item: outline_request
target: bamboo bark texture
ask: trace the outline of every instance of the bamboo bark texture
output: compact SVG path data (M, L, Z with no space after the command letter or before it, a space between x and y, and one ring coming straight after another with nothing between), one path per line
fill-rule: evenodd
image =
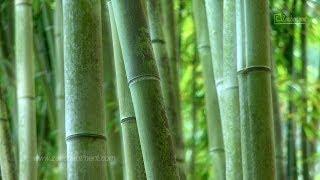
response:
M226 153L226 179L235 180L242 180L241 136L240 125L240 116L239 93L239 88L237 76L237 48L236 25L236 0L224 0L223 3L223 66L222 64L223 74L222 101L223 104L221 118L222 116L222 124L224 136Z
M63 0L64 55L65 93L65 108L67 156L68 160L67 165L67 175L69 180L78 179L87 179L106 180L106 133L105 112L103 86L103 72L101 26L101 0L95 0L90 1L84 0L76 0L78 1Z
M141 180L146 179L142 154L136 119L133 106L130 92L126 77L122 53L113 13L112 6L111 2L108 3L112 34L113 43L115 66L116 74L117 90L119 106L120 118L121 125L122 129L122 133L124 152L125 166L126 176L128 180Z
M194 15L197 38L197 47L200 60L202 64L203 73L204 81L206 110L209 141L209 152L212 157L213 165L213 170L215 179L223 179L225 171L225 154L223 138L219 106L217 93L215 83L211 55L208 29L206 13L205 8L205 4L204 0L193 0L193 11Z
M269 35L269 21L268 2L265 0L253 1L244 0L242 6L244 18L244 27L240 28L240 34L244 33L244 40L242 45L244 56L238 60L240 108L241 128L242 155L243 173L243 179L275 179L275 160L272 109L271 76L270 42Z
M35 113L35 104L34 100L35 96L34 67L33 52L33 33L32 10L32 0L15 0L15 47L16 67L16 71L18 115L19 149L19 179L37 179L37 163L36 159L37 151L36 122Z
M174 10L174 1L170 0L156 0L160 2L160 6L162 18L161 25L162 25L164 42L167 52L169 64L168 71L170 71L171 76L172 80L173 92L175 99L175 104L171 105L176 115L176 119L169 119L169 126L172 134L174 146L175 146L176 158L178 165L180 169L180 178L185 180L185 172L182 170L185 162L184 140L183 139L182 128L183 126L181 114L180 92L179 79L179 70L178 66L179 62L179 53L178 40L176 26L176 16Z
M58 150L59 165L58 166L60 173L61 179L66 179L67 176L66 171L67 166L66 165L66 153L65 130L65 109L64 74L64 68L63 45L63 21L62 4L62 0L56 0L56 7L54 17L54 27L55 49L55 56L56 58L54 66L55 80L55 86L56 112L57 124L58 134L57 138Z
M168 126L168 119L166 115L163 99L161 92L160 81L156 64L152 51L152 47L148 29L147 22L140 0L113 0L112 3L124 59L125 68L136 116L144 162L147 179L180 179L177 171L173 146L170 132Z
M177 107L177 99L175 91L175 86L173 81L170 63L166 49L166 43L161 25L161 7L160 0L147 0L146 3L151 40L156 61L160 77L160 81L162 93L164 98L164 103L168 118L169 123L169 127L172 134L175 134L173 138L174 145L176 149L176 160L178 165L180 177L185 177L184 154L182 133L183 134L181 126L176 126L178 121L180 121L178 112Z

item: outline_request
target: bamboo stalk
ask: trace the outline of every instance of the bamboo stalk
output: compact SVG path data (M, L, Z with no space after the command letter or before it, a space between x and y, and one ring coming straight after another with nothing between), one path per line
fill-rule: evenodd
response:
M16 63L17 93L18 109L19 153L19 179L37 179L37 165L36 158L37 150L36 129L35 108L35 104L34 100L35 96L34 67L33 52L33 34L32 11L32 0L15 0L15 49Z
M110 173L111 179L117 180L118 179L123 179L124 172L123 161L123 157L121 135L122 134L120 125L117 115L118 111L115 82L114 56L113 56L111 31L109 18L109 14L106 1L103 1L101 10L102 22L102 30L103 34L102 38L103 46L104 75L105 79L104 84L106 108L107 133L107 152L109 157L113 157L112 161L108 161L108 168Z
M165 41L160 21L161 17L160 0L147 0L146 2L149 25L151 40L158 69L160 77L160 81L162 93L164 98L164 102L169 123L169 127L174 137L173 141L176 149L176 160L178 164L180 175L181 176L185 177L184 152L183 149L182 128L175 125L177 121L180 121L177 109L177 100L175 91L174 84L179 82L173 82L171 68L166 49L166 41Z
M242 151L243 179L275 179L275 161L273 124L272 113L271 73L270 44L269 33L269 22L268 3L264 0L260 0L256 2L250 2L246 0L242 4L244 21L244 27L240 28L241 34L244 33L244 40L245 44L242 43L244 58L238 59L239 87L240 105L241 133Z
M221 115L223 120L222 123L226 153L226 175L227 179L234 180L240 180L243 178L242 171L241 144L240 117L239 92L239 88L237 76L237 53L236 20L236 6L235 8L236 0L224 0L223 7L223 72L222 103L223 105L221 109L222 113Z
M205 82L204 86L205 90L205 98L207 119L209 142L209 151L212 157L213 163L213 171L215 175L215 179L223 179L225 171L225 151L221 123L220 115L220 111L214 77L213 68L211 57L210 47L209 36L205 6L204 0L193 0L193 11L194 15L197 38L197 42L198 52L202 65L203 71L203 75Z
M111 2L109 2L108 5L110 19L112 31L113 46L115 63L118 99L119 105L120 119L122 130L122 134L124 149L125 168L126 172L126 176L128 180L141 180L146 179L142 154L136 119L133 106L129 88L128 83L127 85L126 75L119 39L115 23Z
M55 50L55 55L56 59L54 64L55 86L55 97L56 101L55 101L57 124L58 133L57 137L58 153L59 162L58 166L61 179L66 179L67 177L66 149L65 134L65 110L64 83L64 68L63 45L63 21L62 4L62 0L56 0L56 7L54 17L54 28Z
M73 1L63 0L64 52L65 96L65 108L67 156L68 160L67 165L67 171L68 179L91 179L102 180L106 179L106 130L104 101L103 82L103 72L101 26L101 0L96 0L92 1L82 0Z
M168 120L165 111L163 99L161 93L160 82L155 60L153 56L151 42L149 35L146 17L144 14L142 5L139 0L113 0L112 2L117 28L119 33L120 41L124 58L126 72L137 121L138 128L145 167L147 179L180 179L177 171L173 146L170 132L168 128Z

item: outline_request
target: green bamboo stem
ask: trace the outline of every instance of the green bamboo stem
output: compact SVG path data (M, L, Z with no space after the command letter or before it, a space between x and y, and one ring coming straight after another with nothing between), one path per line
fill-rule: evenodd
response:
M68 160L67 165L67 171L68 179L87 179L106 180L106 130L104 101L103 82L103 72L101 26L101 0L95 0L91 1L83 0L72 1L68 0L63 0L63 12L64 52L65 96L65 108L67 156Z
M276 175L278 180L283 179L285 179L284 158L283 154L282 135L282 126L280 114L279 104L279 100L278 93L276 85L275 66L276 68L274 60L273 63L273 70L271 78L272 84L272 94L273 110L273 114L275 138L275 147L276 167Z
M35 96L34 68L33 51L33 34L32 11L32 0L15 0L15 45L16 66L17 90L18 112L19 146L19 179L37 179L37 163L36 158L37 150L36 129L35 108L35 104L34 100Z
M193 11L194 15L197 38L198 53L202 64L204 81L205 81L204 88L205 86L205 98L207 118L208 129L209 143L209 150L212 157L213 163L213 171L215 175L215 179L223 179L225 172L225 155L223 137L221 123L220 115L220 111L214 77L213 68L211 57L209 37L207 21L205 6L204 0L193 0Z
M308 155L309 157L308 148L308 141L305 129L304 128L307 123L308 103L307 87L308 87L307 66L307 60L308 62L307 55L307 28L306 24L301 24L301 28L300 37L301 42L300 46L301 52L302 70L301 74L302 84L302 95L301 93L302 105L303 111L301 119L301 140L302 162L302 176L304 180L308 180L310 179L309 168ZM302 4L301 15L302 17L306 17L306 10L307 6L306 4L306 0L302 0Z
M224 0L223 7L223 75L223 81L222 94L222 104L221 108L222 112L221 114L222 118L222 125L223 129L225 146L226 156L226 175L227 179L234 180L242 180L242 169L241 146L240 116L239 95L239 88L237 76L237 53L236 20L236 0Z
M296 132L296 121L293 116L290 116L287 120L286 126L287 130L287 169L286 168L287 175L287 179L294 180L298 178L297 169L297 161L296 138L295 136ZM296 72L293 53L294 53L295 39L295 26L294 24L290 24L289 26L288 24L288 32L290 35L284 49L284 56L286 60L288 63L288 70L289 78L290 76L293 83L296 79ZM288 110L289 114L293 114L296 110L297 108L293 99L293 95L294 91L293 87L289 85L288 88ZM296 12L296 8L297 0L293 0L291 6L291 10L294 14Z
M174 137L173 141L176 149L176 159L179 168L180 176L185 176L184 157L183 143L182 134L182 129L175 125L179 117L177 109L177 105L174 84L173 82L169 59L168 58L168 54L166 50L166 41L165 41L160 21L161 17L160 0L147 0L146 2L149 25L151 40L158 69L160 77L161 88L164 99L164 102L168 118L169 123L169 127Z
M108 161L108 167L111 178L115 180L119 179L123 179L124 171L123 163L123 159L121 133L120 125L117 115L118 111L115 82L114 56L113 56L111 31L110 26L109 15L106 1L102 1L101 15L102 17L102 30L103 34L102 38L103 46L104 75L105 79L104 84L105 97L106 105L107 137L107 152L109 157L113 157L112 161Z
M182 135L182 125L181 108L180 97L179 74L178 65L179 55L179 51L176 27L176 22L174 10L174 1L170 0L157 0L160 1L162 20L163 20L162 24L163 36L168 57L169 64L168 71L170 72L173 84L174 93L175 99L175 104L173 108L175 109L177 116L175 120L171 122L169 117L169 126L172 130L173 140L175 147L177 158L178 164L179 162L179 167L182 167L184 163L184 143ZM180 178L185 179L184 172L180 170Z
M55 61L56 59L55 49L54 32L54 26L53 26L51 10L50 10L46 1L43 1L42 4L41 11L41 15L42 23L44 28L46 39L45 39L47 43L48 47L49 56L51 61Z
M55 55L56 59L54 64L55 86L55 97L57 125L57 136L58 154L59 162L58 166L61 180L67 179L67 172L66 153L65 130L65 112L64 81L64 68L63 45L63 21L62 4L62 0L56 0L56 7L54 17L54 29L55 51Z
M126 172L126 176L128 180L141 180L146 179L142 154L136 119L133 106L131 97L129 87L127 83L126 76L119 39L115 23L111 2L109 2L108 5L110 20L111 24L114 54L115 66L116 74L117 90L119 106L120 119L122 130L122 134L124 150L125 168Z
M212 58L213 69L215 77L215 80L217 92L219 99L219 103L220 107L222 107L220 103L222 102L221 100L222 88L221 90L223 78L223 69L221 68L223 65L223 38L222 40L223 34L223 1L209 0L205 0L208 25L210 43Z
M38 64L39 70L41 72L40 81L43 86L43 89L45 94L45 98L48 106L48 111L49 123L50 127L55 128L56 114L55 110L54 93L50 83L49 71L47 70L46 65L45 63L48 62L47 49L44 43L44 39L41 33L42 32L38 32L34 34L34 39L35 49L37 52L35 55L36 64Z
M4 99L3 91L1 87L0 92L0 156L1 174L2 178L8 180L16 180L17 178L17 174L13 149L12 139L10 131L9 122L6 105Z
M112 3L117 27L119 34L125 65L126 72L133 103L136 116L141 145L147 178L148 179L180 179L177 171L173 146L170 132L168 128L168 120L166 116L163 99L161 92L160 82L155 60L153 56L151 42L149 35L146 17L144 14L142 5L139 0L113 0Z
M241 131L243 175L243 179L265 179L272 180L276 178L275 173L275 161L273 125L272 112L271 74L270 44L269 33L269 20L268 3L264 0L260 0L254 2L244 1L243 7L244 23L245 27L240 29L240 31L244 31L244 41L246 42L243 47L245 57L238 60L239 86Z

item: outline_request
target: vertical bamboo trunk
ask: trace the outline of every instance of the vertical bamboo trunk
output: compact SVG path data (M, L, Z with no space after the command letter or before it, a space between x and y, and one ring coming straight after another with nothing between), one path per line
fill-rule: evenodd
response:
M101 28L101 0L95 0L90 1L84 0L76 0L78 1L63 0L63 18L64 40L64 53L65 95L66 133L67 155L68 159L67 166L67 171L68 179L91 179L102 180L106 179L106 156L106 138L105 134L106 129L103 84L103 70Z
M179 179L178 172L176 166L174 150L170 132L168 128L168 122L164 106L163 98L161 93L160 82L155 60L153 56L151 42L149 35L147 23L140 0L112 0L117 28L119 33L120 41L124 58L126 72L133 103L135 112L137 118L137 122L147 179Z
M56 57L55 50L54 31L52 20L52 14L48 4L47 3L49 2L44 1L42 2L41 13L41 18L45 33L46 39L45 39L47 43L49 55L51 61L55 61Z
M301 141L302 161L302 176L304 180L309 180L310 178L309 170L308 155L308 141L305 130L304 128L307 123L308 104L307 89L308 84L307 73L307 59L306 38L306 32L307 34L306 24L301 24L300 41L301 39L301 55L302 67L301 78L303 82L302 83L302 92L301 96L302 100L302 106L303 110L301 122ZM301 15L302 17L306 17L306 0L301 0L302 2L302 6Z
M185 180L185 173L183 169L185 159L184 154L184 144L182 130L182 126L181 107L180 98L179 75L178 67L179 51L178 42L176 28L176 22L174 10L174 1L170 0L159 0L161 5L162 23L163 35L166 49L168 54L169 67L168 68L171 74L172 79L175 98L175 104L173 108L176 110L177 118L173 120L169 119L169 126L171 130L172 135L176 153L176 158L180 171L180 178Z
M239 88L237 76L237 53L236 20L236 0L224 0L223 7L223 70L223 74L222 101L223 105L221 110L223 111L221 115L223 120L222 123L226 153L226 175L227 179L234 180L242 180L242 169L241 146L240 116L239 101Z
M109 2L108 5L109 9L109 13L112 31L113 46L114 52L115 68L116 74L117 90L119 106L121 127L122 127L122 132L124 151L125 167L126 175L126 179L131 180L141 180L146 179L142 154L136 119L133 106L131 97L129 87L127 83L126 76L122 54L118 35L113 14L111 2Z
M296 142L296 125L295 121L294 116L289 116L287 120L286 126L287 130L286 137L287 135L287 166L286 170L287 174L287 179L290 180L295 180L298 178L297 175L297 165ZM288 64L288 74L292 81L293 83L296 78L296 75L294 59L293 52L294 52L295 40L295 35L294 37L295 31L295 25L293 24L289 24L291 25L288 25L287 33L289 34L289 37L286 43L284 50L284 56ZM293 98L294 89L290 86L288 86L288 110L289 114L293 114L296 110L296 109ZM293 14L296 13L296 8L297 0L293 0L291 6L291 11Z
M169 127L171 131L174 136L174 142L176 150L176 158L178 165L180 176L181 178L185 176L184 154L183 147L182 130L181 126L176 123L181 120L179 120L180 116L177 110L177 99L175 91L175 85L173 84L178 84L178 82L173 82L172 74L171 70L172 70L166 49L166 43L161 25L161 7L160 0L147 0L146 2L149 25L151 40L158 69L160 77L161 88L164 99L164 103L169 123Z
M57 121L58 137L57 135L58 153L59 162L58 166L60 174L60 178L63 180L67 178L66 169L67 169L66 162L66 153L65 130L65 109L64 78L64 68L63 45L63 21L62 4L62 0L56 0L56 6L54 20L54 24L55 46L55 56L56 58L54 66L55 82L56 115Z
M271 61L273 62L273 67L272 65L273 70L271 79L272 83L272 93L273 111L274 131L275 132L274 137L275 135L275 147L276 167L276 175L278 180L285 179L284 157L283 155L282 134L282 126L280 114L279 100L278 93L276 85L276 74L275 76L276 70L275 61Z
M220 110L218 102L218 98L216 90L214 77L213 68L211 57L209 37L205 6L204 0L193 0L193 11L194 15L197 38L197 44L199 57L202 64L205 90L205 98L207 119L209 142L209 151L212 157L213 163L213 171L215 175L215 179L223 179L225 171L225 155L220 114Z
M1 175L3 179L8 180L16 180L17 178L17 174L16 170L15 161L13 150L12 139L10 131L8 115L7 116L7 111L5 102L2 88L0 88L0 155Z
M295 180L298 178L297 175L297 163L296 142L296 125L295 121L294 116L290 116L287 120L286 126L287 130L287 168L286 173L287 171L287 179L291 180ZM295 81L296 77L296 73L293 53L294 51L295 41L294 37L295 31L295 25L291 24L288 28L289 38L286 44L284 51L284 56L288 63L288 73L293 83ZM290 86L288 86L288 110L289 114L293 114L296 110L295 104L293 98L294 89ZM296 8L297 0L292 0L292 5L291 9L294 14L296 12Z
M273 125L272 112L271 74L270 44L269 33L269 21L268 4L266 0L252 1L245 0L243 6L244 24L245 28L240 28L240 34L244 33L244 43L242 45L244 56L238 62L240 107L242 153L243 175L243 179L261 179L272 180L276 178L275 173L275 161Z
M17 90L18 112L19 146L19 179L37 179L37 165L36 158L37 150L36 129L35 108L35 104L34 100L35 96L34 75L33 45L33 34L32 11L32 0L15 0L15 46L16 66Z
M112 157L112 161L108 161L108 168L111 179L117 180L118 179L123 179L124 171L123 167L122 148L121 133L120 124L118 120L117 111L117 105L115 81L115 77L114 60L112 46L112 38L109 19L109 14L106 1L103 1L101 5L102 5L101 11L102 21L102 33L103 51L104 73L105 80L104 85L106 108L107 133L107 153L109 157Z

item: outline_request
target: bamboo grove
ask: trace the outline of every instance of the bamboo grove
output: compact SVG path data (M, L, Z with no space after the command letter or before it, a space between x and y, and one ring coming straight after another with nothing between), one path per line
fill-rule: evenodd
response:
M316 0L162 0L0 0L0 180L34 180L38 179L59 180L105 179L118 180L180 180L299 180L320 179L319 125L320 105L320 1Z

